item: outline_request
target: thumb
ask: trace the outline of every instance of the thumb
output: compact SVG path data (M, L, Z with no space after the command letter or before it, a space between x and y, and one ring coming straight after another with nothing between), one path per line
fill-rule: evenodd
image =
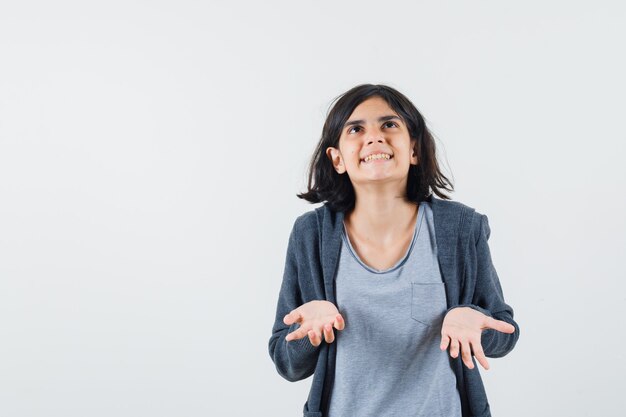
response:
M514 333L515 331L515 327L511 324L505 321L491 318L489 322L488 327L504 333Z
M290 325L296 322L300 321L301 317L300 311L294 310L289 313L283 318L283 322L287 325Z

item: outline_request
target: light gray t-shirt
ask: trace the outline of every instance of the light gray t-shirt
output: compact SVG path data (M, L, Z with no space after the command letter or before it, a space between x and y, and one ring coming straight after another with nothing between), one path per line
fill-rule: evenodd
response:
M446 353L440 349L442 321L447 307L444 284L439 269L432 211L429 202L421 202L412 241L404 256L393 267L383 270L371 268L361 261L351 245L344 226L343 241L336 278L337 307L347 323L343 331L336 331L337 354L334 384L331 392L328 417L392 417L461 417L460 397L456 385L456 378Z

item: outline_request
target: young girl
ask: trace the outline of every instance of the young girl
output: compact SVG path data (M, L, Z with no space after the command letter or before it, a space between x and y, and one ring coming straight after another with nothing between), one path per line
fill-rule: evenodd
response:
M389 416L487 417L492 415L475 359L485 369L490 369L486 357L502 357L513 349L519 337L519 328L513 317L513 310L505 301L487 243L490 233L487 216L442 194L442 190L453 191L449 180L439 171L434 142L421 114L404 95L387 85L358 85L337 98L324 124L322 136L311 161L308 191L297 196L324 205L297 217L291 232L275 319L268 350L279 374L291 382L315 375L303 411L304 417Z

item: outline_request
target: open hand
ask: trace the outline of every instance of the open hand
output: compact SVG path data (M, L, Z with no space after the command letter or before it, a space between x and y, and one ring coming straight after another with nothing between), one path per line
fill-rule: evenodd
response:
M472 352L486 371L490 368L482 348L481 343L481 334L483 329L493 329L505 333L514 333L515 327L509 323L488 316L470 307L458 307L450 310L446 315L443 322L441 331L442 339L439 349L444 350L450 345L450 356L454 358L458 357L459 347L462 347L462 360L468 368L473 369L474 367L471 357Z
M300 327L285 337L285 341L300 339L308 335L310 341L313 346L318 346L322 340L322 332L327 343L334 342L334 333L331 327L335 327L338 331L345 329L345 321L334 304L325 300L313 300L298 307L285 316L283 320L285 324L290 325L296 322L300 323Z

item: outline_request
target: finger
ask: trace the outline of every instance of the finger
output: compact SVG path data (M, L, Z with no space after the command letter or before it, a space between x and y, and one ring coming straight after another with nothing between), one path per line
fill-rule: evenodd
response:
M334 333L330 324L326 324L324 327L324 338L327 343L332 343L334 340Z
M483 350L480 342L478 341L479 342L474 342L472 343L472 347L474 354L475 357L484 369L487 370L489 369L489 364Z
M334 327L339 330L343 330L345 327L345 322L341 314L338 314L335 316Z
M440 345L440 349L443 351L445 351L449 345L450 343L450 339L447 335L443 334L442 335L442 339Z
M451 357L456 358L458 357L459 349L459 343L457 339L453 338L451 338L450 355Z
M291 312L286 315L283 319L284 324L290 325L301 320L302 317L299 311L295 310L292 310Z
M462 349L462 359L465 364L469 369L473 369L474 365L471 357L471 353L469 341L466 340L461 343Z
M301 327L296 330L291 333L290 333L285 337L286 341L296 340L305 337L307 333L305 329Z
M310 330L308 333L308 336L310 341L313 346L319 346L319 345L321 342L321 335L320 335L316 332L314 330Z
M494 319L492 317L488 324L489 327L501 332L506 333L514 333L515 329L515 327L511 324L505 321Z

